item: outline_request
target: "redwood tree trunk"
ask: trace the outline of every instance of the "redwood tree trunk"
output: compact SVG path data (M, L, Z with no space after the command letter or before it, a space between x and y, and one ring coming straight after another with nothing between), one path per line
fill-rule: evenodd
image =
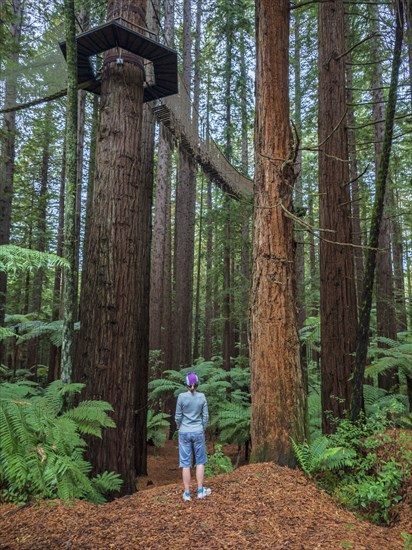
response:
M185 149L181 147L179 157L179 169L176 196L176 204L174 254L174 273L175 285L174 308L174 325L173 364L175 369L192 364L192 314L193 292L194 246L195 212L196 186L196 167L193 159ZM184 0L183 43L183 80L187 90L190 94L191 80L191 0Z
M291 208L291 190L294 180L293 166L287 162L292 156L292 137L289 122L288 72L289 20L289 2L285 0L258 0L256 5L257 15L257 64L255 141L256 155L254 235L253 240L253 277L251 307L251 337L250 341L252 410L251 417L252 461L272 460L283 465L292 465L295 461L291 447L290 436L300 442L304 436L305 400L300 363L300 355L293 278L293 223L283 210Z
M380 226L379 245L376 260L376 302L377 336L389 338L395 340L397 336L395 306L395 299L393 289L392 256L391 252L390 207L389 203L390 191L385 183L384 207ZM377 175L379 168L384 131L385 105L382 71L380 64L375 64L373 68L372 89L374 130L375 140L375 174ZM398 382L396 369L390 369L378 376L379 387L389 390ZM369 11L371 19L371 32L377 35L379 31L378 24L378 11L375 6L370 6ZM377 60L382 43L377 36L373 42L372 57ZM379 342L379 347L388 347L380 342Z
M10 236L11 215L14 181L15 148L16 134L16 112L4 113L1 149L0 166L0 245L9 244ZM10 33L15 45L14 51L10 56L10 60L12 64L17 63L18 59L18 52L22 23L22 2L18 0L13 1L13 12L14 20L10 27ZM13 74L6 80L5 93L5 101L4 108L10 107L14 105L17 99L16 78ZM7 276L5 272L0 271L0 326L4 326L7 283ZM3 345L0 341L0 366L3 362Z
M82 291L81 326L78 359L84 370L82 379L87 383L86 398L106 400L112 404L117 428L105 431L101 440L93 440L90 455L96 471L113 470L119 472L123 479L122 495L135 492L136 458L140 455L140 475L145 468L146 442L148 343L149 252L150 230L150 189L142 184L141 165L141 130L143 106L143 73L140 60L136 58L118 66L108 52L102 74L101 105L97 146L93 204ZM108 18L120 16L140 26L145 26L146 0L119 2L109 1Z
M345 55L344 10L343 0L320 3L319 32L319 132L318 137L320 145L319 156L319 201L321 234L320 251L320 272L321 330L321 351L322 417L323 431L327 433L333 431L334 425L327 413L331 412L333 417L342 417L349 406L351 387L350 379L353 368L353 353L355 349L357 316L354 266L352 242L347 136L345 121L346 115L345 76Z

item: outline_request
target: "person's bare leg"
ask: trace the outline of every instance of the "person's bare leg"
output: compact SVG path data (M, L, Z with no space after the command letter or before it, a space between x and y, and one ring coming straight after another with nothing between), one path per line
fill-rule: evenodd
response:
M190 480L191 478L190 467L183 467L182 470L182 475L184 487L185 491L188 492L190 491Z
M196 465L196 477L197 481L198 489L201 489L203 486L204 476L204 472L205 468L204 464L200 464L202 465Z

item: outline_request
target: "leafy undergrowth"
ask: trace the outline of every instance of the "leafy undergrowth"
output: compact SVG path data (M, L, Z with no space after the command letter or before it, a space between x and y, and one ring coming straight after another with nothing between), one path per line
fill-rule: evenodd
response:
M392 528L380 527L358 519L353 513L337 506L331 497L319 489L299 471L280 467L271 463L244 466L232 472L211 478L208 483L214 493L206 499L183 502L181 483L159 486L101 505L76 500L70 505L57 501L50 501L22 508L9 504L0 506L0 549L86 549L107 548L124 549L145 548L168 549L199 548L308 549L318 548L393 549L408 549L407 535L412 533L412 503L406 499L400 506L400 522ZM179 476L179 470L175 469L174 475Z

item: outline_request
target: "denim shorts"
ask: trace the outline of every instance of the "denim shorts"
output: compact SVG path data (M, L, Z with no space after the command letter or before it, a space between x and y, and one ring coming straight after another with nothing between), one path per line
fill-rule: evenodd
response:
M194 452L195 462L196 465L201 465L207 462L205 439L205 435L204 432L189 432L183 433L179 432L178 442L179 440L179 449L180 467L192 467L192 448Z

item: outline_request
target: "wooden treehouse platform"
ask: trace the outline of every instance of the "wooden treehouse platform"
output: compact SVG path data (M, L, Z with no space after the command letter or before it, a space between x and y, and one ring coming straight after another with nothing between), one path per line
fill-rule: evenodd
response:
M109 50L117 49L120 64L123 57L128 60L122 50L151 62L152 67L147 67L143 101L147 102L156 100L152 107L153 112L159 121L165 125L176 138L180 144L199 164L206 175L224 191L235 198L250 198L253 193L253 181L235 168L222 153L210 135L206 128L202 127L200 133L191 116L193 109L188 93L178 77L177 52L142 34L129 22L119 18L82 33L76 37L78 56L78 83L80 87L94 93L100 94L100 76L91 62L92 57ZM61 42L60 46L64 55L66 55L66 42Z

